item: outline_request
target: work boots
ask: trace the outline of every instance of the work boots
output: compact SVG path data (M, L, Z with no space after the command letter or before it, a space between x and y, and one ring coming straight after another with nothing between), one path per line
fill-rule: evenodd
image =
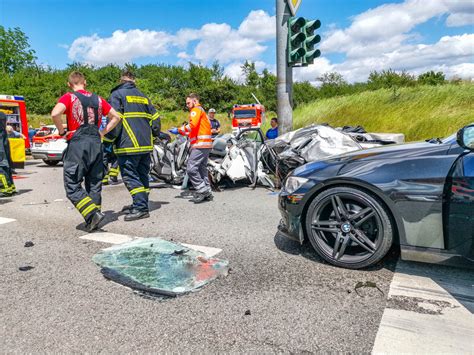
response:
M211 190L202 193L196 192L195 191L193 198L190 199L190 201L196 204L201 203L207 201L211 201L213 200L213 196Z
M96 211L91 218L90 222L86 224L86 231L90 233L97 229L98 229L99 225L103 220L105 217L105 216L102 212L98 211Z
M136 220L150 217L149 212L145 211L132 210L124 217L124 221L134 221Z

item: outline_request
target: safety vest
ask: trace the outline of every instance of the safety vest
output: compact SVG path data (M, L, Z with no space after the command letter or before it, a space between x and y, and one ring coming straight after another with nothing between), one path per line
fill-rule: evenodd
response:
M110 98L110 103L122 118L121 123L118 127L105 137L104 141L113 141L115 144L114 151L116 155L130 155L135 154L148 153L153 150L153 140L152 136L159 134L161 124L158 113L148 98L138 90L133 82L126 82L113 89Z
M196 148L203 149L208 148L212 148L212 144L211 123L204 110L201 106L196 106L190 111L189 122L187 125L184 125L180 128L178 130L181 135L187 135L190 140L191 147Z

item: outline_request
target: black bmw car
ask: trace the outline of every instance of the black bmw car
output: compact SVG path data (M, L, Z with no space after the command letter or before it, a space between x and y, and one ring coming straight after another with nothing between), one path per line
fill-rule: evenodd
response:
M394 242L400 245L402 259L418 261L474 266L474 124L470 124L450 137L422 142L388 146L352 152L301 166L286 179L279 197L279 205L282 216L279 229L284 235L302 242L307 238L315 250L323 259L337 266L355 269L369 266L381 260Z

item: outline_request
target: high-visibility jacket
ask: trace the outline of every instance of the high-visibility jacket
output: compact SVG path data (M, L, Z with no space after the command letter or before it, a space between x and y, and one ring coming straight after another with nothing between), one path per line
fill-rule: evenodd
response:
M204 110L201 106L196 106L190 111L189 122L187 125L184 125L180 128L178 130L181 135L187 135L190 140L191 147L196 148L203 149L208 148L212 148L212 144L211 123Z
M158 136L161 127L159 115L149 99L142 92L138 90L133 82L125 82L112 90L110 98L110 104L118 113L122 119L120 124L111 132L104 137L104 141L113 141L115 144L114 151L116 155L128 155L144 153L150 153L153 149L153 141L152 136Z

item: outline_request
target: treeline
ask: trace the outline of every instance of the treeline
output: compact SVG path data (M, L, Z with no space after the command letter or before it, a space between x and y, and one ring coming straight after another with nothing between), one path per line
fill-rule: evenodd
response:
M252 93L271 111L276 111L276 76L267 70L258 73L254 63L246 61L242 67L243 81L236 81L224 75L224 68L217 62L209 67L191 63L186 67L161 64L151 64L139 66L132 64L124 65L136 74L138 87L149 96L159 111L165 112L185 110L185 96L193 91L199 94L206 108L214 107L220 112L229 111L234 103L254 103ZM67 91L66 81L69 73L74 70L82 71L86 76L89 89L108 99L112 88L118 84L118 79L123 68L112 64L101 67L90 66L78 63L69 64L63 69L56 69L37 65L35 51L30 48L27 35L18 28L7 29L0 25L0 90L0 94L24 95L30 113L42 115L49 114L57 99ZM316 87L309 82L294 83L293 90L294 107L320 99L355 94L363 91L390 88L396 93L398 88L419 85L441 85L447 82L443 73L431 71L416 77L406 72L396 72L391 69L379 72L373 71L365 83L349 83L338 73L332 72L313 79L320 83Z
M165 112L181 110L185 110L185 96L191 92L199 93L206 108L213 107L220 112L228 111L234 103L253 103L252 92L270 111L276 111L276 76L267 70L260 73L256 71L254 63L247 62L242 66L243 74L243 82L237 82L224 75L224 68L217 62L210 67L189 63L188 67L159 64L150 64L141 66L126 65L136 73L138 86L152 101L158 110ZM46 68L34 65L19 69L12 73L0 73L0 93L23 95L27 101L29 112L37 114L48 114L60 96L68 90L66 83L68 73L77 69L86 75L88 88L107 99L112 88L118 84L118 79L123 68L116 65L97 67L74 63L63 69ZM339 73L327 73L317 79L321 84L316 87L307 82L299 82L294 84L293 100L296 107L302 104L329 97L350 95L364 91L385 88L394 88L421 85L439 85L447 83L443 73L428 72L417 77L404 72L400 73L390 70L379 72L373 72L365 83L347 83Z

